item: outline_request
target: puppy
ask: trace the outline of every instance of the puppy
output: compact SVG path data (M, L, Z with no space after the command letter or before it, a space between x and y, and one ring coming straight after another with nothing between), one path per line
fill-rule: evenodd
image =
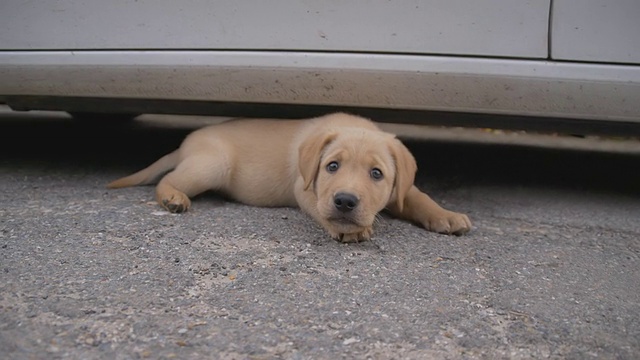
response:
M154 183L160 179L156 189L156 198L159 204L172 213L185 212L191 205L190 198L208 190L218 191L238 201L249 205L274 207L281 206L299 207L311 216L334 238L344 242L354 242L371 239L377 214L386 208L393 216L421 225L428 230L440 233L462 235L471 229L469 217L442 208L413 184L417 167L415 160L406 147L391 134L383 132L372 122L367 119L342 113L337 113L307 120L238 119L200 129L190 134L178 149L138 172L110 183L108 188L117 188Z

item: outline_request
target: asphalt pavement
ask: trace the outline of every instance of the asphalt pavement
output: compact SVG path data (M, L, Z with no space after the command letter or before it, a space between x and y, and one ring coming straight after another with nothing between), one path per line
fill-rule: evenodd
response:
M176 215L165 212L154 202L152 186L107 191L105 183L145 166L178 145L191 128L175 118L149 116L130 124L79 123L53 114L12 114L0 113L0 199L4 206L0 210L0 354L3 359L542 359L640 359L640 148L637 142L618 139L568 138L555 136L507 135L482 130L421 129L423 138L405 140L420 164L417 185L446 207L469 215L475 226L468 235L457 237L431 233L410 224L386 217L379 223L372 242L344 244L331 240L316 223L296 209L248 207L210 194L197 197L188 213ZM416 136L418 127L410 127L408 133Z

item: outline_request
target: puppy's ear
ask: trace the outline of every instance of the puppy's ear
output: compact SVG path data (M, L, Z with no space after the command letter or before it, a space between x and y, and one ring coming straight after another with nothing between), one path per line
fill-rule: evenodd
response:
M399 211L403 210L406 195L413 185L415 180L415 175L417 171L417 165L415 159L405 145L394 137L389 142L390 151L395 161L396 175L394 183L393 195L392 199L396 201L396 205Z
M337 133L332 131L319 132L321 133L311 135L303 141L299 148L298 167L304 181L304 190L308 190L318 173L323 149L337 137Z

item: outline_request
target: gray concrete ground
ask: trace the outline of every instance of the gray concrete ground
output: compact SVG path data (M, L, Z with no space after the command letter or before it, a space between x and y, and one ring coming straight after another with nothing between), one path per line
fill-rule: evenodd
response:
M496 135L475 143L473 133L455 129L448 138L439 130L426 130L438 139L406 141L420 163L418 185L450 209L468 213L475 225L472 233L461 237L437 235L400 221L384 218L372 242L346 245L331 240L314 222L295 209L247 207L207 194L196 199L191 211L182 215L166 214L153 201L153 187L106 190L106 182L142 167L178 145L188 129L145 120L129 126L102 126L74 123L46 115L40 117L6 114L1 115L0 199L4 205L0 211L0 354L7 359L201 359L366 359L542 359L640 359L640 154L637 143L579 139L569 141L580 145L555 148L563 139L542 137L521 141Z

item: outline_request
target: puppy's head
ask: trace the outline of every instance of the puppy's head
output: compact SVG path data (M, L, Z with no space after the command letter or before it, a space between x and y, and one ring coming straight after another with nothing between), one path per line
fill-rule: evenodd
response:
M317 205L318 213L333 229L336 233L356 233L372 227L377 214L392 202L401 210L403 206L406 193L413 184L417 167L413 157L405 146L391 134L379 131L357 128L313 134L299 148L299 168L304 181L305 190L314 192L318 200Z

